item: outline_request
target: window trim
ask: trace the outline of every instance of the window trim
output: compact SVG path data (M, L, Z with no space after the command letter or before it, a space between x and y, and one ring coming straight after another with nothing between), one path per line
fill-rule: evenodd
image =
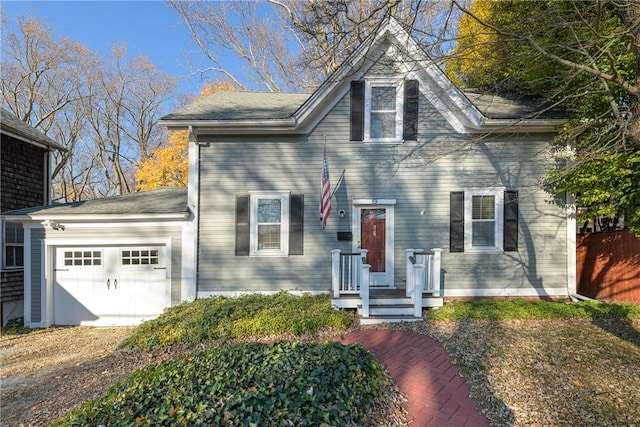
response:
M290 192L267 192L261 191L259 192L250 192L249 195L249 221L250 225L249 240L249 256L254 257L289 257L289 251L290 201ZM258 213L257 211L259 199L280 199L281 203L280 241L281 243L280 248L276 250L273 249L259 250L258 245Z
M2 239L0 251L0 256L2 257L1 264L2 270L11 271L18 271L24 269L24 250L25 246L24 237L24 226L20 223L16 222L2 221ZM8 246L14 248L21 247L22 249L22 257L23 261L22 265L7 265ZM9 224L14 224L20 227L22 231L22 243L18 242L7 242L7 236L6 225Z
M504 252L504 197L505 187L489 187L485 188L464 188L464 252L487 253L499 253ZM495 212L494 237L495 245L491 246L474 246L472 242L473 232L473 221L472 217L473 203L473 196L494 196L494 214Z
M365 79L364 108L364 123L363 142L374 143L402 143L404 128L403 122L404 116L404 79ZM387 87L388 86L396 87L395 136L391 138L371 138L371 111L372 103L371 99L373 87Z

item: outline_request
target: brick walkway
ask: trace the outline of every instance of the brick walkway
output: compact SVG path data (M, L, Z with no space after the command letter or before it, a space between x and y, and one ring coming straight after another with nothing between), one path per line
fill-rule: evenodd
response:
M425 335L409 331L391 330L361 330L347 334L342 342L346 344L360 343L375 355L378 361L385 366L399 388L407 397L408 417L412 427L424 426L477 427L490 426L486 418L476 411L477 401L469 396L469 386L459 374L451 358L437 341Z

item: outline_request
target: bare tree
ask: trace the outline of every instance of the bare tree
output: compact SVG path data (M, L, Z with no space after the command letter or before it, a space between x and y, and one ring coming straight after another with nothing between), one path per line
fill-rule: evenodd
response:
M400 22L430 51L435 52L445 46L443 28L451 30L446 21L451 10L448 2L433 2L421 0L336 0L316 1L294 0L268 0L268 2L229 2L221 3L178 1L172 1L168 4L181 15L197 46L210 62L210 66L193 69L194 73L204 74L208 73L221 74L232 81L241 89L246 89L251 84L265 90L277 92L287 90L311 90L332 73L366 37L370 35L385 17L393 16ZM224 65L229 58L239 59L246 67L239 72Z
M149 157L152 150L162 144L163 140L156 123L161 114L161 108L175 86L174 79L160 71L145 57L129 58L125 47L114 47L108 60L101 60L96 53L81 45L65 38L57 40L44 22L28 17L17 21L15 26L4 25L2 49L2 75L1 84L3 105L24 121L39 129L67 148L67 153L53 152L55 164L52 171L53 201L73 201L133 191L134 164Z

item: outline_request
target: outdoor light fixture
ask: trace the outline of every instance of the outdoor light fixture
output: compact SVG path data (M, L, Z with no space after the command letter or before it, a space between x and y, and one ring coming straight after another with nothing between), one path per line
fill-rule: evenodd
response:
M47 220L42 224L46 227L48 227L54 230L60 230L64 231L65 230L65 226L62 224L58 222Z
M345 211L341 209L338 213L340 218L344 218L345 216Z

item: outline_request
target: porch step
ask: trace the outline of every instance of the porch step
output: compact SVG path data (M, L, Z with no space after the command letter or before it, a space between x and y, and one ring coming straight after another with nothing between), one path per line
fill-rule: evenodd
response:
M372 316L366 318L360 317L360 325L372 325L386 323L416 322L423 320L421 317L415 317L411 315L404 316L392 315L378 315Z
M413 316L414 307L413 304L408 304L370 304L369 311L370 317L375 316ZM357 310L358 314L362 316L362 305L358 305Z

